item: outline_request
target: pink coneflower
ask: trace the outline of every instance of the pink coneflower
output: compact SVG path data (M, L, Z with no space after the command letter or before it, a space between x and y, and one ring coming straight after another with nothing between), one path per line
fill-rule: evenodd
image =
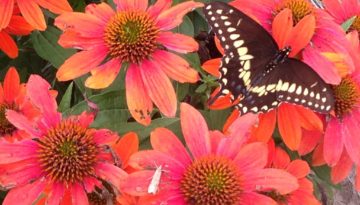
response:
M339 25L335 23L329 14L322 10L315 8L308 0L255 0L249 3L245 0L236 0L231 4L246 13L255 19L266 29L272 34L279 44L283 43L290 43L290 46L296 45L296 53L293 48L293 51L289 56L301 56L303 61L315 70L327 83L334 84L340 83L341 79L341 73L345 67L350 71L354 70L354 64L348 50L349 45L346 40L345 33ZM272 24L275 17L285 9L290 9L293 21L291 24L287 23L288 18L282 18L282 21L278 21L278 26ZM309 41L305 44L297 39L306 35L310 35ZM291 33L287 32L287 28L293 25L300 28ZM274 34L274 27L277 28ZM290 40L287 42L286 39Z
M20 199L22 204L32 204L41 196L46 198L46 204L59 204L66 193L71 193L72 204L89 204L88 195L96 189L107 189L109 193L118 192L116 187L119 187L122 179L127 174L123 170L114 165L115 161L109 150L110 145L119 138L117 135L105 129L97 130L89 127L94 118L92 114L84 113L78 116L71 116L67 118L63 118L57 111L57 103L48 90L50 86L46 81L39 76L31 75L26 87L28 96L33 104L38 107L42 114L41 118L34 122L15 110L7 110L6 117L17 129L22 130L30 134L32 139L24 140L18 142L10 143L6 141L0 141L0 183L3 188L10 190L2 204L10 204L19 203Z
M9 24L11 18L13 14L14 7L18 7L22 15L26 21L36 29L41 30L45 30L47 26L45 19L40 6L49 10L57 14L65 12L72 11L71 7L67 0L2 0L0 3L0 30L6 28Z
M18 129L14 126L7 120L5 115L6 109L13 109L22 114L31 120L34 120L39 114L38 110L34 107L28 99L27 100L26 93L25 84L20 83L20 78L15 68L11 67L7 72L2 86L0 82L0 138L4 138L10 141L14 141L26 138L30 135Z
M57 73L57 79L61 81L72 80L91 71L91 75L84 84L88 87L96 89L108 87L114 80L118 74L120 69L124 64L128 65L125 81L126 89L126 99L131 115L141 124L148 125L151 120L150 116L154 103L164 115L171 117L175 115L177 103L175 91L169 78L182 82L196 82L199 78L197 72L191 68L187 61L167 49L180 53L186 53L195 51L199 48L195 40L187 36L169 31L177 26L182 22L182 18L190 11L203 5L202 3L187 1L171 7L171 1L158 0L154 5L148 6L148 0L130 1L116 0L117 8L115 12L108 4L102 3L97 5L93 4L87 6L85 13L66 13L56 18L55 25L65 32L61 36L59 42L63 47L75 48L82 51L69 58L59 69Z
M255 143L245 144L247 138L244 134L256 118L253 114L241 119L241 123L236 122L230 130L232 130L228 137L217 131L209 132L206 122L198 111L186 103L182 103L180 107L180 118L182 130L188 150L183 145L180 141L170 130L163 128L158 128L151 133L151 143L154 150L141 151L133 155L129 160L131 165L149 169L130 174L123 187L123 191L135 195L148 195L148 187L156 166L162 166L163 171L158 189L156 204L209 204L221 205L226 204L248 204L251 200L252 204L277 204L274 200L257 192L275 190L284 195L298 189L297 179L285 171L271 168L265 169L267 161L267 146L263 143Z

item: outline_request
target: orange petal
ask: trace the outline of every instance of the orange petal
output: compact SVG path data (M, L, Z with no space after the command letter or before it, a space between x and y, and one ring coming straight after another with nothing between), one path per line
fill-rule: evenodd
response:
M171 82L165 73L158 67L159 65L155 62L147 61L143 61L141 65L140 70L141 76L143 80L145 88L149 96L154 103L165 116L170 117L174 117L176 112L177 106L177 102L176 95L175 91Z
M72 11L72 7L70 5L67 0L37 0L38 4L43 7L49 10L54 13L59 14L66 12L70 12Z
M290 162L290 158L286 152L282 149L280 147L276 147L275 150L275 155L273 161L273 166L274 168L285 169L287 168Z
M222 48L220 41L216 36L214 39L214 41L216 46L220 53L222 54L226 53L224 51L224 48Z
M130 132L121 137L121 138L118 142L112 145L113 148L120 158L122 163L122 168L126 168L128 161L131 155L139 150L139 140L137 134L133 132Z
M315 16L311 14L310 14L301 19L296 25L292 31L291 35L286 43L286 44L291 46L291 51L289 55L290 57L294 57L297 53L308 45L315 32L316 23Z
M26 22L24 18L20 16L14 16L16 15L12 16L12 17L8 26L5 30L9 33L15 35L29 35L34 29L31 25Z
M292 161L287 168L287 171L293 175L298 178L303 178L307 176L310 172L310 168L307 162L302 160L297 159L293 161Z
M211 105L208 105L209 108L215 110L220 110L228 108L238 103L239 103L240 99L239 98L233 101L231 97L231 93L228 94L224 96L220 96L216 99L215 100ZM220 88L218 87L211 95L211 96L209 101L216 96L219 92Z
M301 156L308 154L315 149L315 148L322 139L323 135L323 132L315 131L310 131L302 129L302 138L298 152Z
M75 54L66 60L63 65L59 68L56 74L57 79L60 81L65 81L74 79L83 75L87 73L91 70L97 67L103 60L106 57L107 53L103 48L99 47L98 49L95 49L84 51L79 52Z
M296 106L295 109L296 110L300 121L301 127L302 127L307 130L312 130L323 131L323 123L317 114L316 114L311 110L301 106Z
M45 21L44 16L39 6L36 1L32 0L17 0L17 4L21 12L21 13L28 23L38 30L45 30L47 26Z
M126 98L128 107L131 114L138 123L145 125L149 125L151 121L150 115L153 109L153 105L150 98L146 92L145 87L141 78L140 68L136 64L132 64L127 70L125 82L126 84Z
M14 67L10 67L10 68L7 72L4 81L4 88L3 86L4 92L4 98L7 103L13 103L20 91L20 79L19 75L17 71Z
M315 149L313 153L312 160L312 165L315 166L320 166L326 164L323 153L323 142L321 142Z
M4 102L4 93L3 88L0 82L0 104Z
M13 14L14 0L4 0L0 1L0 31L8 26L9 23L12 15Z
M0 50L1 50L7 55L11 58L15 59L18 55L18 48L15 42L7 33L0 31Z
M272 34L278 45L280 49L284 48L288 39L289 38L293 28L293 23L292 12L289 8L285 8L278 14L275 17L272 24Z
M182 83L189 82L194 83L198 81L199 77L198 73L195 69L191 68L189 64L186 60L179 56L175 54L165 51L161 50L157 50L153 55L154 61L155 61L161 65L160 68L171 78L177 81Z
M94 89L101 89L106 88L111 85L119 73L121 66L121 62L117 59L115 58L103 64L98 67L91 70L91 76L86 79L85 85L86 87Z
M278 123L279 131L285 144L286 144L289 149L293 150L297 150L299 147L301 139L301 130L299 118L297 113L293 106L293 105L288 104L284 103L279 106L278 111Z
M331 178L332 182L336 184L344 180L350 173L352 169L354 164L346 152L343 152L343 153L339 161L336 166L332 167L331 174Z
M218 78L220 77L220 73L219 71L221 60L221 58L213 58L215 59L211 59L205 62L202 66L202 67L205 71Z
M230 115L227 119L223 127L223 132L225 135L229 134L228 131L228 129L238 117L239 117L240 113L238 109L234 109Z
M257 141L268 142L272 135L275 129L276 123L276 109L273 110L267 113L261 114L259 116L259 122L258 126L253 129L252 134L252 135Z
M198 50L199 46L197 42L191 37L182 34L169 32L160 32L158 35L157 41L161 44L167 48L176 52L183 53L193 52Z

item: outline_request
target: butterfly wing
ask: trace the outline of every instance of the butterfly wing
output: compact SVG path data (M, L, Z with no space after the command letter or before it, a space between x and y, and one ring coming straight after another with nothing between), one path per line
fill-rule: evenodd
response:
M261 73L265 68L265 66L278 49L277 45L269 33L260 25L242 12L231 6L225 3L219 2L213 2L205 5L204 12L206 19L214 31L225 51L224 55L221 61L220 71L221 75L220 79L219 79L221 91L224 94L231 92L236 99L239 95L245 95L253 77L253 73Z
M321 78L311 67L304 63L296 59L290 58L283 63L278 65L276 70L280 80L279 80L277 88L277 98L278 100L305 106L317 112L322 113L329 113L334 107L334 97L331 86L325 83Z

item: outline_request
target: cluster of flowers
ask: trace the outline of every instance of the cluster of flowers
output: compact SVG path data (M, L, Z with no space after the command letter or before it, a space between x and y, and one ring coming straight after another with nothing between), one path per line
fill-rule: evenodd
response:
M139 141L137 135L131 132L121 137L111 130L90 128L96 114L87 112L74 116L64 116L58 110L56 99L57 93L46 80L37 75L31 75L26 84L22 84L15 68L9 69L0 88L0 186L8 192L3 204L62 204L276 204L321 204L314 195L313 184L307 177L311 170L309 164L300 158L292 160L284 149L276 145L271 137L277 125L278 130L287 149L298 152L301 156L312 153L312 166L328 165L332 169L331 178L334 183L342 182L360 162L360 143L358 139L360 116L359 104L360 100L359 52L360 4L358 0L322 0L324 8L317 8L306 0L241 0L236 0L230 3L257 21L270 32L280 47L292 46L291 57L297 57L312 67L327 83L332 84L335 97L335 109L331 115L325 116L299 106L283 103L276 109L264 114L238 116L236 109L229 118L222 131L210 130L200 112L187 103L180 103L180 121L185 144L169 129L157 128L151 132L150 138L152 150L139 150ZM73 11L66 0L3 0L0 4L0 49L13 59L19 54L16 44L9 35L28 35L33 29L46 30L46 23L39 5L59 15L53 23L63 32L58 42L65 48L76 48L78 52L65 61L56 74L58 81L66 81L90 73L85 83L87 87L95 89L107 88L115 79L122 68L126 70L125 84L127 105L132 116L139 124L149 125L154 104L166 117L175 117L177 108L176 93L170 79L183 83L195 83L200 79L197 71L177 53L185 54L199 50L197 42L191 37L170 31L181 24L186 13L203 6L201 2L187 1L171 6L172 0L158 0L151 6L147 0L114 0L116 9L105 3L87 5L84 13ZM219 59L212 59L204 64L203 69L218 77ZM211 109L222 109L234 105L225 96L214 103ZM356 189L360 190L360 175L356 176ZM350 18L351 23L345 30L340 26L348 23Z

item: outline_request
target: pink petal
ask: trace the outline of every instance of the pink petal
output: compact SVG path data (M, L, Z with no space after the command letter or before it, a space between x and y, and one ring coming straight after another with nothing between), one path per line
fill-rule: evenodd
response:
M255 204L268 205L277 205L278 203L271 198L267 196L253 192L246 192L241 194L241 205L253 205L255 201L257 203Z
M34 182L17 188L12 189L6 196L3 202L3 205L18 205L20 201L21 203L22 204L33 204L44 190L46 185L46 181L44 180L38 180Z
M174 90L173 86L171 82L165 73L160 69L158 63L146 60L142 62L140 69L141 76L144 83L145 88L149 96L154 103L165 116L170 117L174 117L176 112L177 107L177 103L176 94Z
M116 142L118 139L119 141L119 137L116 133L111 131L112 130L104 129L98 129L94 132L93 137L93 141L98 145L110 144Z
M174 157L176 159L181 163L186 166L191 163L191 159L188 153L185 148L181 142L174 134L174 133L169 130L165 128L158 128L151 132L151 136L150 138L153 149L164 153Z
M157 41L161 44L163 45L167 48L176 52L183 53L193 52L198 50L198 43L191 37L181 34L169 32L160 32L158 35Z
M123 170L120 168L108 163L102 163L98 162L95 168L95 169L97 176L106 181L110 183L116 187L120 187L121 183L125 180L124 179L127 175L127 173Z
M304 60L304 62L314 69L325 82L331 84L338 84L341 82L341 78L333 64L327 59L323 56L321 54L318 50L317 52L316 49L309 46L304 49L302 53Z
M135 120L141 124L146 126L150 124L151 120L151 116L150 115L153 109L153 105L151 100L146 90L142 79L141 78L140 68L136 64L131 64L127 71L125 79L126 97L128 108L131 114Z
M176 157L161 152L156 150L143 150L145 151L140 151L132 155L129 160L129 164L133 167L137 169L141 169L145 168L154 170L161 165L166 172L174 178L181 178L185 170L186 166L176 159Z
M104 60L107 55L107 48L102 46L97 47L90 50L82 51L75 54L66 60L63 65L59 68L56 74L57 79L60 81L66 81L74 79L83 75L87 73L91 70L95 68Z
M171 4L172 4L172 0L158 0L153 4L155 5L152 5L148 8L147 13L151 16L155 18L160 14L158 13L160 13L169 8L170 8Z
M354 164L345 151L344 151L340 159L337 164L333 167L332 166L331 175L331 181L336 184L346 179L346 177L350 175L352 169Z
M11 188L15 186L19 187L32 182L40 178L44 175L43 170L40 166L40 165L37 160L32 159L28 159L30 160L24 160L20 162L17 162L10 164L0 166L4 169L3 170L0 176L0 181L3 187L8 188L6 189Z
M164 11L158 15L157 20L157 26L163 31L172 29L182 23L183 19L184 16L189 12L195 9L196 8L204 6L202 5L204 4L192 1L185 1L187 2L180 3Z
M328 12L337 19L337 23L343 23L343 21L347 20L348 16L346 11L345 11L343 7L338 0L324 0L322 1L325 7L327 12ZM343 2L348 2L346 1L345 1ZM339 20L340 18L340 22Z
M65 192L65 188L63 184L61 183L54 183L51 188L51 190L47 199L46 205L56 205L60 204L60 203Z
M33 158L37 158L38 154L37 155L38 146L37 142L36 142L32 140L25 140L18 142L11 143L7 141L3 140L1 141L0 142L0 151L1 149L0 156L0 163L2 164L6 164L28 159Z
M61 121L61 113L57 113L57 103L55 98L54 98L49 90L51 87L49 83L44 79L41 77L37 75L31 75L28 81L27 86L27 93L30 98L31 102L37 107L39 108L43 115L44 120L45 118L45 123L49 126L53 126L57 124Z
M325 131L324 140L324 150L323 152L325 161L331 166L333 166L337 163L340 158L341 154L343 151L343 140L342 127L340 122L335 118L333 118L329 122Z
M310 131L302 129L302 138L298 152L302 156L307 154L314 150L317 144L319 143L323 136L323 133L319 131Z
M283 170L269 168L267 169L258 169L254 170L244 173L244 184L245 190L268 191L274 189L278 191L281 195L287 194L295 190L299 187L297 180L297 178L293 176L289 173Z
M86 79L85 85L86 87L96 89L101 89L106 88L111 85L117 76L120 70L121 66L121 62L117 59L111 59L111 60L91 70L91 76Z
M117 5L117 9L118 11L131 10L138 10L145 11L147 8L148 4L148 0L116 0L113 2Z
M209 135L209 130L205 120L200 113L200 112L188 104L184 103L181 103L180 108L180 119L182 131L186 142L186 144L194 158L198 158L211 153L211 145Z
M13 124L14 126L20 130L23 130L29 134L33 136L37 136L38 137L42 135L42 134L43 133L36 129L33 123L33 122L28 119L23 115L15 111L9 110L6 111L6 116L7 120Z
M257 121L257 115L250 113L243 116L237 118L231 125L228 129L227 132L229 136L226 138L222 139L220 143L216 152L221 155L231 158L235 157L238 153L239 147L240 147L248 140L250 136L249 133L250 129Z
M136 172L135 172L131 174L125 179L124 183L120 187L123 192L136 196L141 196L148 195L148 187L152 178L154 174L154 170L144 170Z
M45 20L44 16L37 2L33 0L17 0L17 4L20 10L22 15L30 25L35 26L33 27L39 30L45 30L47 26Z
M199 80L199 76L197 71L192 68L186 60L179 56L175 54L165 51L161 50L157 50L153 55L154 61L155 61L160 64L161 69L171 78L177 81L182 83L187 82L195 83Z
M342 136L343 136L343 141L346 148L347 152L352 160L357 164L359 164L360 162L360 147L359 132L360 134L359 120L358 116L354 115L350 116L343 119L343 126L344 132Z
M249 170L261 168L264 168L267 162L268 156L267 144L260 142L254 142L256 143L247 144L241 147L239 151L238 150L238 155L235 157L234 162L236 163L240 170Z
M8 26L9 23L12 15L13 14L14 0L3 0L1 1L0 2L0 14L1 12L0 19L0 31Z
M86 37L92 37L103 38L105 23L101 20L95 16L88 14L76 12L67 12L57 17L54 24L60 29L64 31L65 31L69 28L76 30L81 36Z
M72 199L72 204L81 205L89 205L89 203L87 195L84 189L79 183L75 183L69 188L71 189L70 191Z
M102 38L90 37L84 37L77 33L75 29L67 29L60 37L58 41L58 42L62 47L67 48L76 48L82 50L88 50L95 49L100 46L104 44L104 40Z
M88 177L83 179L83 185L86 192L89 193L93 192L96 186L99 187L103 187L102 182L101 182L95 178L91 177Z
M85 9L85 13L94 15L95 16L102 20L104 23L108 23L108 22L112 16L113 17L115 14L114 10L111 7L111 6L106 3L103 3L103 2L99 4L89 4Z

